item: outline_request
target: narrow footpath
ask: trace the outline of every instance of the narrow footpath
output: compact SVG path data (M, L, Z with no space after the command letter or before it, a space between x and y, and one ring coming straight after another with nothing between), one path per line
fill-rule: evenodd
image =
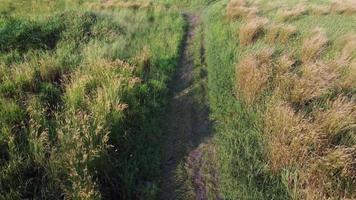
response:
M209 175L209 180L206 180L204 155L212 153L210 142L210 132L209 110L199 107L194 97L194 92L193 88L194 80L194 60L192 51L191 51L194 40L201 22L200 14L183 14L188 24L187 31L182 46L178 69L171 87L173 94L169 103L167 118L168 135L165 146L165 160L163 166L163 175L162 192L160 196L161 200L168 200L185 199L183 200L195 199L200 200L211 199L210 193L211 189L215 190L217 177L216 173ZM204 53L203 44L201 46L202 58ZM217 194L217 197L211 197L214 199L220 199ZM208 148L208 151L202 150ZM210 172L215 170L207 170Z

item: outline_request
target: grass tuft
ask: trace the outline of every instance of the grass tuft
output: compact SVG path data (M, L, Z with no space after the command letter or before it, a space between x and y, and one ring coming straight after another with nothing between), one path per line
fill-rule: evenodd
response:
M307 9L305 5L302 3L299 4L294 7L295 8L283 10L279 13L279 17L280 17L282 21L289 21L294 20L303 15L307 13Z
M305 119L303 115L295 112L292 107L285 102L280 102L273 99L267 106L266 111L263 117L264 121L264 127L263 132L266 137L267 143L268 160L270 169L274 172L279 172L283 169L293 166L300 165L307 160L309 155L308 147L314 143L316 138L316 133L309 122Z
M356 13L356 2L352 0L333 0L331 4L331 8L330 9L332 13L343 14L352 14Z
M227 6L227 14L228 18L232 19L239 18L250 18L255 17L258 13L259 12L258 8L254 6L250 7L246 6L246 4L244 0L230 0Z
M291 38L291 37L297 33L297 29L293 26L292 25L276 24L269 24L266 28L266 41L271 44L273 44L277 42L279 42L283 44L288 43Z
M258 98L262 94L263 90L267 87L267 81L270 74L271 68L271 58L273 54L273 49L264 49L257 55L247 55L236 65L235 72L236 79L235 86L239 94L240 91L247 105L251 106Z
M252 19L249 19L245 24L240 27L239 37L240 43L241 45L246 46L253 43L258 37L259 34L263 32L265 26L268 22L268 19L266 18L256 17Z
M311 100L315 99L324 95L332 88L334 82L338 75L331 69L329 65L324 62L319 61L314 63L303 64L300 69L300 77L296 76L294 78L294 86L291 92L290 101L294 103L302 104L306 103Z
M319 58L321 54L325 49L328 43L328 39L324 30L317 28L312 31L312 35L304 40L302 45L301 54L301 58L304 63L306 63L314 61Z
M336 100L332 101L329 100L325 105L328 108L325 110L320 110L315 113L315 122L320 128L323 132L328 141L332 141L338 136L355 128L356 128L356 106L353 101L351 101L346 97L339 96Z
M356 179L356 167L355 163L356 155L356 150L355 146L352 147L338 146L333 149L326 151L326 155L317 159L315 163L313 163L308 171L302 175L303 179L306 179L306 183L305 196L306 199L328 199L328 197L340 197L340 199L351 199L355 197L355 190L356 188L354 183Z

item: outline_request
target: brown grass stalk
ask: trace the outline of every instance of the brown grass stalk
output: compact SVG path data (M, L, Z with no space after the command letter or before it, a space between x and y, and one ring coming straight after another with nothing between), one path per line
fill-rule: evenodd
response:
M356 175L356 146L351 147L339 146L335 147L337 148L330 149L326 151L326 155L319 158L312 164L308 170L301 174L301 175L305 181L305 199L319 199L323 200L332 199L353 199L356 195L355 189Z
M267 26L266 31L266 41L271 44L273 44L277 42L283 43L283 44L288 42L293 35L296 34L297 30L294 26L290 25L278 24L271 24Z
M331 4L331 5L330 9L332 13L343 14L351 14L356 13L356 2L353 0L333 0Z
M291 9L283 10L280 13L280 17L282 21L284 21L293 20L306 13L307 13L307 10L305 5L301 3L295 6L295 7Z
M301 53L301 58L304 63L310 62L314 61L320 57L321 53L325 50L328 43L328 41L327 37L325 33L322 29L318 28L316 28L313 32L311 36L307 38L303 41Z
M332 88L334 82L338 75L330 68L330 66L323 62L319 61L315 63L305 64L301 66L300 72L300 76L294 76L294 86L291 92L290 101L296 103L302 104L321 96L328 92L330 88Z
M247 105L252 105L267 86L267 81L271 71L270 66L270 58L273 52L270 50L264 50L264 52L257 56L253 55L248 55L241 60L236 66L235 70L236 80L236 89L241 92Z
M227 14L228 18L232 19L237 18L244 18L253 17L257 15L258 11L259 11L257 7L253 6L251 7L247 7L245 1L241 0L230 0L227 6Z
M350 101L347 97L339 96L336 100L332 101L329 100L326 104L328 108L325 110L319 110L315 112L315 123L318 125L325 135L324 136L326 139L331 140L335 138L338 135L346 131L350 131L351 129L356 128L356 106L355 102Z
M264 26L268 23L268 19L264 18L257 17L247 21L246 24L245 24L241 26L239 34L240 44L246 46L253 43L261 32L264 30Z
M264 123L264 127L263 132L267 139L267 143L269 162L269 166L272 171L277 172L286 167L292 166L299 166L306 162L310 155L308 152L308 147L314 143L316 134L311 125L304 117L303 115L294 111L286 102L282 102L277 99L272 99L268 105L265 113L263 117Z

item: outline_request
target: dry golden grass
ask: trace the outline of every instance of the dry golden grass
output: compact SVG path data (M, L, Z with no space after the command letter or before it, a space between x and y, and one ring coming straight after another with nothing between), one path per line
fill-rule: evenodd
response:
M311 12L316 15L325 15L330 13L331 11L331 6L325 5L312 5L310 8Z
M254 17L256 18L250 19L245 24L240 27L239 37L240 41L240 44L246 46L254 42L257 38L260 33L264 30L264 26L268 23L268 19L259 17Z
M235 69L236 81L235 85L238 92L241 92L244 98L247 105L252 105L267 86L267 81L270 74L271 69L270 64L270 60L269 60L273 53L272 50L267 49L257 56L253 55L248 55L245 57L237 64Z
M227 6L227 14L228 18L232 19L235 18L241 18L239 17L246 18L253 17L257 15L258 11L259 11L257 7L253 6L251 7L247 7L245 1L241 0L230 0Z
M333 0L331 5L330 9L332 13L345 14L352 14L356 12L356 1L352 0Z
M304 63L310 62L314 61L319 58L321 54L325 49L328 43L328 41L327 37L325 33L322 29L318 28L316 28L313 32L311 36L307 38L303 41L301 52L301 58Z
M351 101L345 97L340 96L334 101L330 101L330 100L326 103L326 107L329 107L324 111L320 110L315 113L315 122L320 128L323 131L325 139L332 140L338 135L346 131L350 131L351 129L356 128L356 106L355 102Z
M283 44L288 42L293 35L297 33L297 29L293 26L292 25L276 24L271 24L267 26L266 31L266 41L271 44L273 44L277 42L283 43Z
M307 9L305 5L302 3L299 4L294 7L295 8L290 9L282 10L279 14L280 19L283 21L293 20L306 13L307 13Z
M326 155L321 157L311 164L310 168L301 175L305 181L305 186L304 190L305 194L305 199L319 199L323 200L332 199L354 199L356 196L355 188L356 176L356 146L351 147L339 146L335 147L337 148L330 149L325 152ZM352 183L350 184L344 184L346 183ZM339 198L332 198L337 197Z
M347 62L351 61L355 56L356 58L356 34L354 33L349 33L351 34L347 34L340 39L339 44L340 45L343 47L340 54L339 59L343 60Z
M293 57L287 54L282 54L284 55L280 56L275 67L276 73L282 75L290 71L291 67L293 66L296 61Z
M337 86L342 89L347 90L355 90L356 88L356 60L354 60L346 69L341 76L339 81L337 82Z
M275 50L272 48L264 48L260 50L256 56L261 66L266 66L266 68L271 66L272 62L272 58L274 53L275 53Z
M294 85L294 79L295 79L294 75L290 72L292 67L296 61L293 57L287 54L283 54L285 55L280 56L277 60L273 67L274 75L273 80L273 84L275 88L274 95L278 95L281 99L286 100L286 94L288 94L293 87Z
M272 171L277 172L286 167L300 165L307 160L309 155L308 151L308 147L314 143L316 134L309 122L305 119L303 115L295 112L286 102L282 102L277 99L272 98L272 99L268 105L265 113L263 117L264 123L264 127L263 132L267 139L269 167ZM304 161L301 163L298 161Z
M290 102L302 104L321 96L327 93L331 87L338 75L334 73L334 70L330 68L331 67L322 61L318 61L318 62L306 64L303 64L300 69L300 77L296 76L295 75L294 86L291 92L290 98Z
M350 91L356 88L356 59L355 61L356 53L356 35L354 34L348 34L344 36L336 43L340 46L341 46L341 50L334 60L331 61L330 64L339 75L339 77L337 81L337 85L336 85L338 89L347 90L345 91L350 90Z
M267 42L271 44L277 43L276 42L279 35L280 29L280 25L274 24L276 23L272 23L267 26L266 27L266 33L265 37Z
M290 39L291 37L297 33L297 31L296 27L295 27L291 25L285 25L281 27L278 39L281 43L287 43Z

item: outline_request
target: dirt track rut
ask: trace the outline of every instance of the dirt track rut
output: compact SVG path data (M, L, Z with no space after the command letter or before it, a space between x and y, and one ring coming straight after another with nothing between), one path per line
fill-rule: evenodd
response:
M173 94L169 104L167 121L168 125L168 135L165 147L165 153L166 155L163 168L163 185L162 192L160 196L161 200L192 199L203 200L208 199L202 167L205 163L203 159L204 153L200 150L199 146L203 145L210 132L209 111L205 109L198 108L194 98L193 82L194 78L194 61L191 49L196 33L201 22L199 14L183 14L188 24L187 31L183 43L181 51L181 55L177 72L172 84L172 88ZM183 167L187 172L186 180L179 180L183 177L177 177L177 173L179 166ZM186 188L187 181L190 182L190 188Z

